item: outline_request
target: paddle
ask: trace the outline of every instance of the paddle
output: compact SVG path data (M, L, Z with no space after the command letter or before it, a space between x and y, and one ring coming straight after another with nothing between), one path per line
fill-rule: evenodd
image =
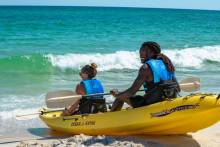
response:
M32 119L37 117L37 115L41 114L42 115L46 113L55 112L62 111L66 108L62 108L60 109L56 109L45 111L46 112L42 111L37 112L26 114L20 114L16 115L16 119L19 120L25 120Z
M75 103L82 98L87 98L92 96L109 95L112 93L104 93L89 95L76 95L74 92L65 90L62 90L60 91L51 92L47 93L46 98L46 104L48 108L58 108L67 107ZM188 78L184 79L180 82L180 86L181 90L186 92L190 92L194 91L199 90L200 86L200 79L196 77L186 77ZM143 90L138 90L141 91L145 91Z

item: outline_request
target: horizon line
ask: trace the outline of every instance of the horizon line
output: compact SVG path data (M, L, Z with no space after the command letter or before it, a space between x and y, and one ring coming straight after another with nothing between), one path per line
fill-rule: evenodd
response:
M1 5L0 3L0 7L96 7L111 8L130 8L145 9L167 9L182 10L191 10L206 11L220 11L220 9L208 9L192 8L179 8L169 7L171 8L167 7L141 7L137 6L139 7L133 6L94 6L78 5Z

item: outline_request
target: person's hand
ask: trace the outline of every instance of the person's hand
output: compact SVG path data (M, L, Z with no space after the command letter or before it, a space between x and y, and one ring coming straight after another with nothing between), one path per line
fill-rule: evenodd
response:
M113 89L109 92L115 97L119 92L118 89Z

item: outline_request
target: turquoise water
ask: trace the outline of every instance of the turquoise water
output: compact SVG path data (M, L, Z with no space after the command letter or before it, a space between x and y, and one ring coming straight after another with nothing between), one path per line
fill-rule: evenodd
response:
M138 50L142 42L152 40L160 43L164 53L169 56L176 66L178 79L180 80L187 76L191 75L200 77L202 82L201 92L220 93L220 36L220 11L181 10L171 9L147 9L125 8L79 7L0 7L0 96L0 128L0 135L9 133L12 130L16 131L16 127L21 128L17 132L28 127L40 127L44 125L37 119L26 122L16 122L13 116L19 112L27 113L38 109L44 105L44 97L46 92L62 89L73 89L80 80L78 73L81 66L93 62L97 63L99 72L97 77L102 80L107 92L112 88L125 89L130 86L137 74L138 69L141 65L139 59ZM12 129L11 126L17 126Z

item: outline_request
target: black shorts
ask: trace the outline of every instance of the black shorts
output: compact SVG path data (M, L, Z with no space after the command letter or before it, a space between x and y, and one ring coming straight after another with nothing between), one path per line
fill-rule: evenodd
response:
M79 110L80 114L90 113L105 112L107 111L105 100L106 99L90 99L84 98L80 100L79 106Z
M146 96L148 95L143 96L137 95L129 98L129 100L133 108L135 108L148 105L158 102L162 101L162 99L159 95L155 94L157 95Z

